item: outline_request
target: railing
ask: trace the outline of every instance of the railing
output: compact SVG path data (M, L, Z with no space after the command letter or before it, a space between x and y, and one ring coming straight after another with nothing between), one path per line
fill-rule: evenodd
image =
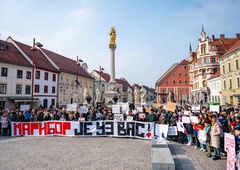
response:
M219 63L217 62L213 63L207 63L197 64L196 63L195 68L203 67L212 66L219 66Z

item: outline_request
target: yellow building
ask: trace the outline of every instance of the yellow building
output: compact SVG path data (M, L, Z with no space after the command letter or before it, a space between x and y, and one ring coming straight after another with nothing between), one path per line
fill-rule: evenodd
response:
M222 87L222 103L220 104L225 105L230 104L234 106L238 106L236 105L240 104L240 71L239 67L240 53L240 39L236 44L229 49L219 60L220 64L220 71L221 75L220 75Z

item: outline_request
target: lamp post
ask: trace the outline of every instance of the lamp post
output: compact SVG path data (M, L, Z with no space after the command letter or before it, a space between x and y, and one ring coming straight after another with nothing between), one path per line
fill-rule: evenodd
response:
M77 55L76 66L76 81L75 79L76 85L76 92L75 96L76 94L75 103L77 103L77 99L78 89L78 85L80 85L79 81L78 80L78 65L79 67L82 61L83 63L83 60L78 58L78 57Z
M102 93L101 86L102 88L101 81L101 76L104 69L103 67L102 69L101 65L99 71L100 69L100 78L99 87L100 89L98 90L101 90L101 94L100 92L101 96L100 99L102 104Z
M35 51L37 51L37 47L42 47L44 46L40 43L39 42L35 43L35 38L33 38L33 47L32 45L31 49L33 53L32 62L32 81L31 96L31 108L33 108L33 100L34 86L34 68L35 66L34 61L35 55Z

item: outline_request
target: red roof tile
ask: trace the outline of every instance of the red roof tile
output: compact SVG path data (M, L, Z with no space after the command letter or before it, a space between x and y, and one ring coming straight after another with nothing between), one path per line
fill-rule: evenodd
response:
M229 49L228 50L226 54L230 53L231 52L240 47L240 40L238 41Z
M41 48L46 55L59 67L62 72L70 73L71 74L75 74L76 76L76 60L71 59L63 56L61 55L48 50ZM78 66L78 75L86 78L93 79L91 75L87 72L80 66Z
M34 56L33 57L33 53L31 49L31 46L29 46L20 42L13 40L24 53L33 61L37 68L43 69L55 72L59 72L47 59L42 53L40 50L38 50L34 52Z
M220 75L220 68L218 71L209 78L208 79L208 80L219 77Z
M18 65L29 67L33 67L32 66L22 54L17 50L13 44L5 41L0 40L0 62L2 62Z
M233 38L230 38L226 39L222 39L224 40L216 39L211 43L212 46L216 46L218 47L218 51L223 51L224 53L232 47L238 40L239 39Z
M183 60L178 64L181 65L187 65L189 62L188 61L184 59L185 60Z

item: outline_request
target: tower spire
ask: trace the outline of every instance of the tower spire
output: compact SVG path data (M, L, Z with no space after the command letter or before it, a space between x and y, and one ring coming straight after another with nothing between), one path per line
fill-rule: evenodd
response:
M204 27L202 23L202 32L204 32Z
M192 51L191 43L189 43L189 51Z

